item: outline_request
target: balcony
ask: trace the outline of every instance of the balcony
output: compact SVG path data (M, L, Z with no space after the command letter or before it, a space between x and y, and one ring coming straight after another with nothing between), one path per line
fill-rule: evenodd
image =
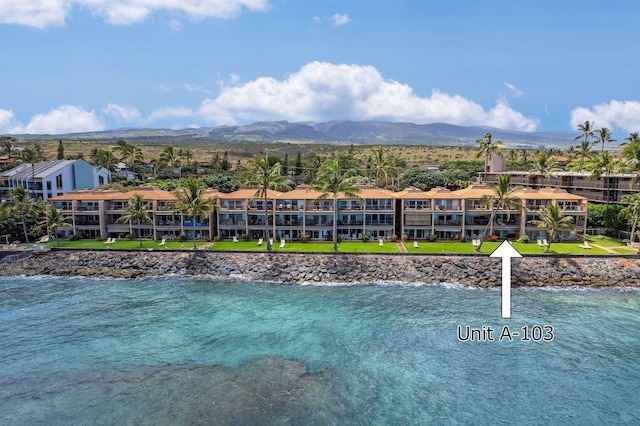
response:
M220 224L221 227L226 226L245 226L246 222L243 220L222 220L221 219Z

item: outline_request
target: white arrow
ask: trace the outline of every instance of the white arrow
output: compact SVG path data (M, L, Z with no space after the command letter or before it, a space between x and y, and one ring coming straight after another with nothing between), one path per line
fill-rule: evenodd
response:
M490 254L490 257L502 257L502 287L501 291L502 311L502 318L511 318L511 257L523 257L506 239Z

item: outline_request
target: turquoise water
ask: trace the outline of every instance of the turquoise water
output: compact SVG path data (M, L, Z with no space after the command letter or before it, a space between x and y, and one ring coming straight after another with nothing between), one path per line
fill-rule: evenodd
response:
M225 284L204 280L169 278L130 281L47 278L0 278L0 424L154 424L398 424L640 424L640 292L625 290L513 290L513 319L500 319L500 291L447 286L399 286L393 285L326 287L255 284ZM517 331L523 326L552 325L553 341L497 340L504 324ZM463 326L496 328L495 341L459 341L457 327Z

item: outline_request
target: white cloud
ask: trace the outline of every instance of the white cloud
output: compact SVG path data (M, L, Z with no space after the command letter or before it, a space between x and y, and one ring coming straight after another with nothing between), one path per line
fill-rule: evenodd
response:
M122 123L128 123L137 122L141 119L141 115L139 111L135 108L122 106L115 104L108 104L107 107L103 108L102 111L103 114L113 117L117 122Z
M515 97L519 97L524 95L526 93L514 85L510 83L506 82L502 83L510 90L512 96Z
M161 83L153 87L159 91L168 93L173 91L176 89L175 88L172 84L168 83Z
M385 80L374 67L367 66L311 62L281 81L270 77L262 77L239 86L223 87L220 95L214 99L206 99L201 105L199 112L206 121L221 124L277 119L293 121L322 121L338 119L408 121L419 123L445 122L462 125L489 125L502 128L529 131L534 131L539 123L538 119L529 118L510 108L506 100L499 100L493 109L486 111L478 104L459 95L452 95L436 90L428 97L420 97L407 85L391 80Z
M182 23L176 19L173 19L169 21L169 25L171 29L175 32L181 31L182 29Z
M351 20L348 15L349 14L335 14L331 17L331 21L334 26L341 26L345 25L351 21Z
M487 119L487 125L498 128L505 129L512 129L529 132L534 132L539 124L539 120L526 117L520 113L510 108L506 99L499 99L496 106L489 111Z
M346 14L335 14L328 17L316 16L312 17L315 24L321 24L325 22L329 22L332 25L337 27L342 26L348 24L352 19Z
M26 126L22 126L20 123L13 123L10 129L10 133L49 134L55 134L103 130L105 128L102 122L99 120L94 111L86 111L81 107L69 105L63 105L44 114L40 114L34 115ZM13 115L11 112L10 123Z
M102 16L111 24L120 25L128 25L142 21L149 15L156 11L165 11L182 13L193 19L215 18L222 19L234 18L244 10L253 11L265 11L269 9L269 0L0 0L0 23L7 23L18 24L42 28L52 25L63 25L66 17L69 13L72 5L88 9L94 14Z
M612 129L620 129L627 132L635 132L640 131L640 101L623 101L613 100L608 103L605 103L593 106L591 109L582 107L573 109L571 113L571 126L575 128L586 121L592 121L596 128L606 127Z
M212 93L205 87L199 85L187 83L183 83L183 89L189 93L210 95L208 94Z
M58 26L63 25L71 4L71 0L0 0L0 23L13 24L17 24L42 28L52 25Z
M13 111L10 110L0 109L0 134L4 134L19 133L15 131L18 126L15 121L15 117Z
M174 117L179 118L192 117L194 114L192 110L188 108L184 107L162 107L164 108L159 108L153 111L142 121L147 124L151 123L155 121Z

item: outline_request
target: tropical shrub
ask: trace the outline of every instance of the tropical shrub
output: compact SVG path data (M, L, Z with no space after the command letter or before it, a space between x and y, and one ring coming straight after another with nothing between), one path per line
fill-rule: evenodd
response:
M360 241L364 242L368 242L370 238L368 234L361 233L358 238Z

